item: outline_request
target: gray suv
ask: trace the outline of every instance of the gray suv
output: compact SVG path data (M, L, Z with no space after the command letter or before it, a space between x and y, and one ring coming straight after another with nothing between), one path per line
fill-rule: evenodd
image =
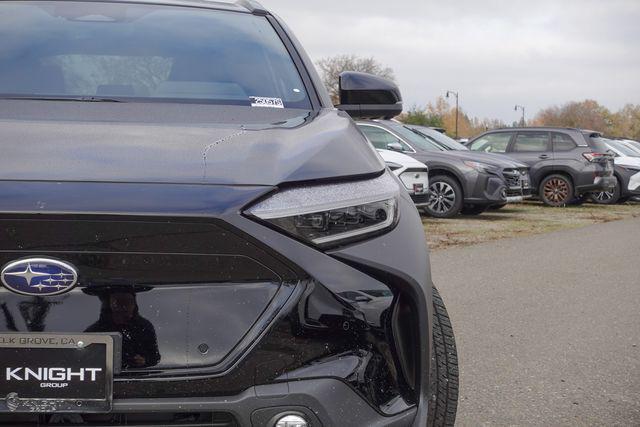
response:
M526 165L505 156L493 156L467 151L446 151L437 144L420 133L399 122L388 120L366 120L357 122L358 127L376 148L398 151L408 155L429 166L429 190L432 196L424 210L428 215L438 218L451 218L460 213L467 215L477 215L489 208L500 207L510 202L520 202L525 198L524 193L529 191L529 177Z
M536 127L534 128L512 128L489 131L478 136L465 144L473 151L507 154L529 166L533 190L544 203L550 206L563 206L582 199L586 193L597 191L607 191L615 187L616 180L613 174L613 159L600 139L601 133L571 128Z

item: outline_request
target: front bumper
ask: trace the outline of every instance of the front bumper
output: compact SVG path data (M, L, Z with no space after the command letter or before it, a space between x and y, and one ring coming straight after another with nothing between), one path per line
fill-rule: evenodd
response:
M592 184L577 186L575 191L577 195L579 195L588 192L609 191L617 186L617 181L616 177L612 175L613 176L599 176L595 177Z
M468 205L483 206L488 206L499 205L507 203L507 187L503 178L492 174L484 173L475 173L476 177L468 176L467 180L468 184L464 190L465 196L464 203Z
M416 207L423 207L428 205L431 198L431 194L428 192L421 194L410 194L411 198L414 203Z
M254 412L238 412L243 403L250 409L304 405L326 425L342 425L332 421L340 416L353 421L343 425L426 425L430 392L429 381L431 342L431 276L421 220L408 194L401 192L398 225L386 234L326 253L238 214L249 204L272 189L216 186L70 183L21 183L18 191L9 184L0 184L0 196L5 202L0 220L12 221L13 226L0 228L0 253L9 260L27 255L55 256L48 245L51 241L66 242L65 257L74 256L83 270L101 272L99 286L111 286L131 263L131 257L153 261L151 267L131 267L131 280L117 286L145 283L137 297L141 315L158 331L159 363L119 374L114 382L115 413L212 409L235 412L246 421ZM198 293L215 289L232 291L238 286L259 288L250 277L211 279L212 271L199 271L205 276L186 280L192 269L187 261L196 261L196 266L210 265L197 260L203 255L216 257L242 251L244 261L272 259L262 274L281 276L281 286L296 289L279 310L265 310L255 323L255 335L247 334L236 347L213 365L192 357L188 369L177 369L169 363L188 349L205 342L219 346L220 337L234 329L246 309L247 303L213 309ZM100 297L78 289L56 299L42 328L46 331L86 332L100 315ZM180 326L186 316L175 309L182 306L184 313L199 313L200 322L190 322L210 329L183 346L164 344L189 336ZM399 301L405 301L411 315L405 321L415 327L416 335L398 342L397 334L402 332L394 318ZM348 298L347 291L391 291L394 296L367 305ZM73 207L49 196L54 184L58 193L74 189L83 195ZM411 351L417 364L409 370L398 355L399 347ZM7 307L19 319L22 296L13 293ZM78 242L60 238L63 222L77 224L71 234ZM169 279L150 275L169 266L181 275ZM211 320L227 309L234 314L229 325ZM28 209L38 200L48 201L35 219ZM230 227L218 232L207 231L214 219ZM199 291L188 301L179 286ZM162 296L163 308L151 303L153 295ZM353 407L335 406L334 395ZM23 244L27 240L31 249L15 254ZM71 311L73 304L96 309ZM209 353L197 357L211 357L217 349L211 344ZM43 231L48 219L58 224ZM203 305L212 313L208 324ZM28 332L22 323L16 323L20 332ZM300 386L311 382L315 385L301 391ZM17 420L18 414L10 414L8 420ZM225 201L218 205L201 201ZM89 247L93 256L84 256ZM263 286L278 286L270 281ZM131 219L132 209L138 216Z
M630 177L629 182L627 186L627 190L633 195L635 196L640 195L640 172L637 172Z
M127 399L114 401L114 408L112 414L98 415L76 415L67 418L93 425L98 420L102 426L141 425L185 426L183 419L189 419L189 427L219 426L224 427L273 427L274 420L285 414L300 414L314 427L329 426L399 426L411 426L416 416L416 408L411 408L392 416L385 416L374 410L362 397L346 384L338 380L326 378L251 387L243 392L232 396L193 398ZM32 425L49 421L49 416L25 414L0 415L0 425ZM55 425L74 425L60 422Z

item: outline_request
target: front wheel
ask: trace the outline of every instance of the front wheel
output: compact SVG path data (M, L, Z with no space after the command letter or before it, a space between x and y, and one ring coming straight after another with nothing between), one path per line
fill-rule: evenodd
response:
M429 427L445 427L454 426L456 417L459 391L459 381L458 360L454 334L449 316L444 303L437 289L433 286L432 290L433 310L433 320L432 324L433 336L433 354L431 366L431 395L428 424Z
M430 188L431 197L429 202L425 209L426 213L431 216L437 218L450 218L459 214L463 203L463 197L461 188L457 181L453 178L445 175L440 175L430 178Z
M607 205L611 205L619 203L621 199L621 182L617 181L615 188L610 191L595 192L591 194L591 198L594 203L598 204Z
M560 207L568 205L574 198L574 188L572 182L566 175L555 174L544 178L540 185L539 195L541 199L546 205L554 207Z

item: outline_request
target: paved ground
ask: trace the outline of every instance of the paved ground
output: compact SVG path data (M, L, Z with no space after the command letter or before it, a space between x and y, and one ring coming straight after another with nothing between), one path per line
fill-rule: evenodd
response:
M434 279L450 311L458 342L461 367L461 394L457 425L531 425L546 426L569 425L640 425L640 218L530 237L498 241L464 248L435 252L432 256Z

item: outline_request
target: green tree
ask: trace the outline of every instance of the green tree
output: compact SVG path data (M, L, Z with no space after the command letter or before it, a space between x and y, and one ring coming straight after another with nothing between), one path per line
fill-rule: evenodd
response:
M442 127L444 124L442 116L430 111L419 108L415 106L408 111L399 118L404 124L418 125L430 127Z

